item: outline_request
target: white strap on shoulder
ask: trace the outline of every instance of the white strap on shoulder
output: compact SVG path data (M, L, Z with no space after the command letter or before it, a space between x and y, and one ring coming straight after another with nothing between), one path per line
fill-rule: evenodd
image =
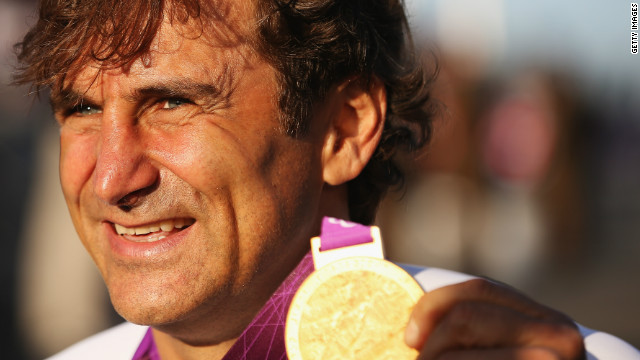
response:
M84 360L88 359L97 360L130 360L133 356L149 327L127 323L123 323L92 336L82 341L75 344L61 352L47 359L48 360Z

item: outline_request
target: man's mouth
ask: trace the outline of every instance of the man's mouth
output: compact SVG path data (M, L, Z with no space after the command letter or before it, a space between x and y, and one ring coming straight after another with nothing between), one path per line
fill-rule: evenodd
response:
M190 218L180 218L176 219L172 219L135 227L128 227L115 223L113 224L117 234L126 237L128 240L136 242L152 242L161 240L172 234L180 231L188 227L194 223L196 219Z

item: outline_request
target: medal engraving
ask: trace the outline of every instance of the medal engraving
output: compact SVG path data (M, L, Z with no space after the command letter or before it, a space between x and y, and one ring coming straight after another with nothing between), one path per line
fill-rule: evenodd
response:
M331 263L309 276L295 295L289 311L285 333L287 352L290 359L414 359L418 355L417 351L406 346L403 339L404 331L413 307L424 292L413 278L397 266L384 260L367 257L351 257Z

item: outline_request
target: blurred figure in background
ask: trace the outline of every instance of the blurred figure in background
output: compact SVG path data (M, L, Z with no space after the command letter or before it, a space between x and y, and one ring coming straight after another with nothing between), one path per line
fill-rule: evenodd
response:
M542 71L526 71L498 80L478 80L461 77L444 67L436 91L446 110L437 130L433 145L416 163L415 183L406 195L406 209L387 210L392 213L379 218L382 228L395 240L388 245L390 255L405 261L414 262L427 258L438 265L482 274L522 286L540 273L537 269L553 254L567 255L566 247L573 253L581 236L581 208L573 152L580 150L571 145L573 116L569 102L570 91L562 78ZM408 242L419 242L424 253L409 251ZM564 224L558 230L552 227L556 223ZM572 208L555 212L564 205ZM400 235L409 229L409 238Z

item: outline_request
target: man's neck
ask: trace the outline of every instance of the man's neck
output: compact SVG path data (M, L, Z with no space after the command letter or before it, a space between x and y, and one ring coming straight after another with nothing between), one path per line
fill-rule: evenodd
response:
M218 360L223 358L228 351L233 345L237 338L230 339L220 343L212 345L200 346L191 346L171 336L156 330L153 330L153 334L159 354L162 354L162 359L173 360L192 360L207 359Z

